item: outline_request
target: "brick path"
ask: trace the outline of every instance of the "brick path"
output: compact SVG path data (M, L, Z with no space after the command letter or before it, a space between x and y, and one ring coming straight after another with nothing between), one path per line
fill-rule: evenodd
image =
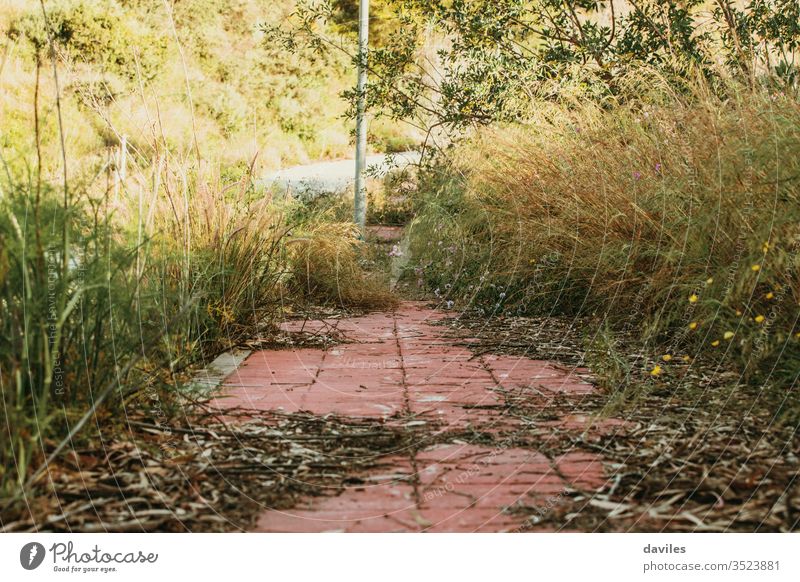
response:
M404 303L395 313L378 313L338 321L338 328L351 342L329 348L254 352L226 381L226 397L219 402L224 405L374 418L417 426L425 422L442 430L475 428L499 433L519 427L520 420L507 416L496 388L522 388L530 393L554 395L560 392L581 395L594 389L576 374L547 362L507 356L473 357L471 352L442 337L442 328L430 324L443 315L414 303ZM459 440L402 452L386 457L381 470L364 477L365 483L346 489L340 496L312 498L291 510L265 510L258 519L257 531L281 532L508 531L519 530L524 518L503 510L517 503L547 507L557 504L566 487L588 490L603 486L605 479L600 458L584 452L571 452L554 459L527 449L470 445ZM580 424L582 419L542 421Z

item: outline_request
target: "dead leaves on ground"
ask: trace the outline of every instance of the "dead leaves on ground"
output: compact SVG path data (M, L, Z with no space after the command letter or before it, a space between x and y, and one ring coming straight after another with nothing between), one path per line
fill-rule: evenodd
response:
M600 393L575 397L531 393L524 389L503 391L509 413L523 420L523 428L510 438L552 457L571 447L594 452L603 457L609 481L597 492L573 491L543 515L536 507L529 510L537 525L546 524L557 529L587 531L796 531L800 526L800 438L797 427L779 423L768 406L758 406L759 390L737 384L738 376L718 368L708 369L696 362L677 382L664 381L658 390L643 390L632 404L610 408L611 395ZM569 318L472 318L464 316L445 322L452 337L466 337L465 345L477 354L494 353L558 360L571 369L585 364L582 322ZM610 415L622 421L609 430L600 428ZM632 353L630 358L641 361L643 355ZM562 422L571 418L582 422Z
M379 465L381 457L405 445L415 432L379 423L302 413L290 414L254 411L225 411L225 419L198 411L187 423L172 426L156 425L144 420L130 420L126 434L93 439L94 447L72 451L50 468L27 499L3 510L2 531L72 531L81 532L224 531L247 530L260 511L269 508L288 508L304 497L336 494L366 470Z

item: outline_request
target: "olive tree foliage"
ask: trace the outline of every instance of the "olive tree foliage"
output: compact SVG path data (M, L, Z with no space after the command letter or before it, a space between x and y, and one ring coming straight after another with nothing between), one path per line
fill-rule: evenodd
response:
M522 120L533 97L549 97L574 80L590 95L625 97L626 84L621 82L630 71L644 68L656 72L679 90L683 83L700 75L712 82L733 78L749 83L771 83L796 90L797 70L796 58L800 41L800 0L677 0L383 0L382 6L390 8L392 22L379 42L371 45L367 59L370 75L366 98L373 113L411 122L423 127L456 129L498 121ZM267 29L267 42L282 42L287 48L346 51L357 64L356 43L352 35L331 33L326 24L336 12L336 5L326 0L301 0L287 24ZM356 91L348 91L344 96L355 101Z

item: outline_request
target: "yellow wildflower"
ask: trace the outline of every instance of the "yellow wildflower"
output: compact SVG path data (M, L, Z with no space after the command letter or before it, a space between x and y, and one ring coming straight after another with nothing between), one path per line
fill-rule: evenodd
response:
M754 320L756 323L761 323L765 320L765 316L761 315L759 315L755 317Z
M743 315L742 311L737 309L735 312L736 314L736 316L741 316Z
M697 329L698 325L699 324L695 321L694 321L689 324L689 328L692 330L693 330Z
M754 264L750 267L753 272L757 272L760 271L761 267L759 264Z
M673 357L669 354L666 354L662 356L662 360L666 362L669 362L672 358Z
M726 331L723 336L725 340L729 340L735 336L734 332L730 331Z
M765 298L768 299L772 299L774 298L774 294L773 292L769 292L765 294Z
M713 276L712 278L709 278L706 280L706 284L709 285L713 283L714 281Z
M689 302L691 303L695 303L698 301L699 297L695 294L691 294L689 297Z
M688 355L684 355L682 359L683 359L684 362L689 362L691 361L691 357Z
M650 374L652 376L657 376L661 374L662 373L662 369L659 365L655 365L651 371Z
M710 343L714 347L716 347L720 345L720 340L716 340Z

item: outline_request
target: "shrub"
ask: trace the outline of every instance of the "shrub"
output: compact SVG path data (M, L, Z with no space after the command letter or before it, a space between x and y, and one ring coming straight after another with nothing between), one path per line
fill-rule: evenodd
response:
M166 39L137 22L125 17L121 7L115 0L70 0L56 4L48 3L48 22L54 43L74 61L96 64L112 72L133 78L137 71L136 62L138 58L139 70L145 79L152 79L164 59L166 50ZM10 33L12 37L24 38L30 41L38 53L46 55L49 50L49 36L40 10L36 7L11 25Z

